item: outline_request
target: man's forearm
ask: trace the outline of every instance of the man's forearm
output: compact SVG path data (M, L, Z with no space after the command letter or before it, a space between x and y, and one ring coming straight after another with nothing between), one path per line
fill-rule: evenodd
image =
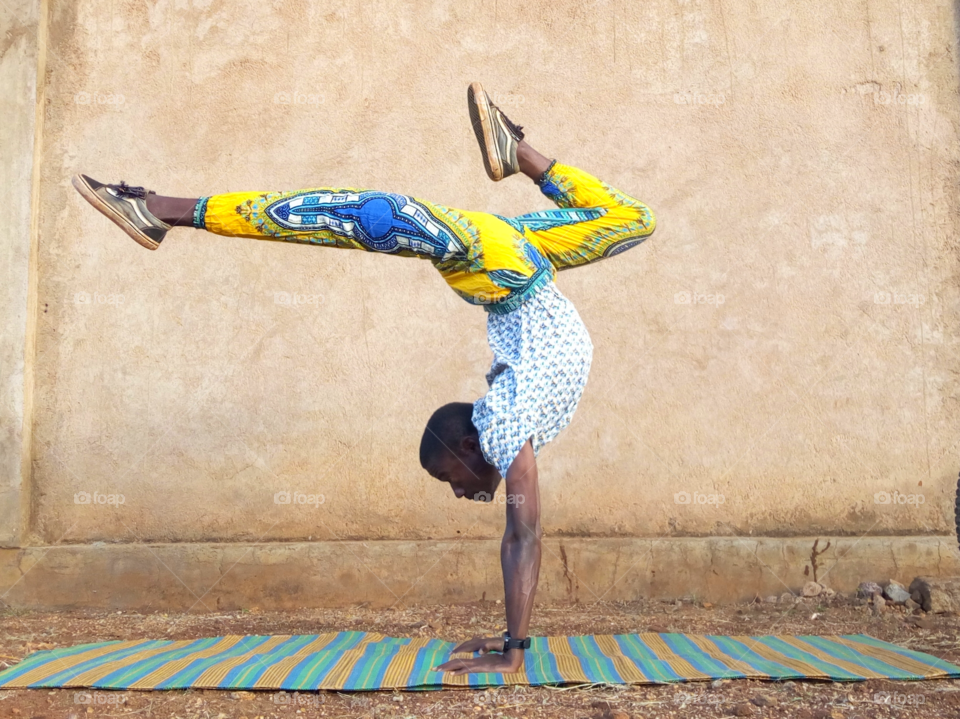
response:
M512 637L525 638L528 632L534 599L538 583L541 553L539 528L518 527L519 532L505 535L501 547L501 559L504 581L506 614L508 631Z
M530 624L533 605L538 582L541 557L541 535L538 477L535 455L531 442L527 441L509 468L506 478L508 496L507 511L507 524L501 547L501 562L503 571L507 625L510 636L519 639L526 638ZM523 649L517 649L507 652L511 665L519 668L523 659Z

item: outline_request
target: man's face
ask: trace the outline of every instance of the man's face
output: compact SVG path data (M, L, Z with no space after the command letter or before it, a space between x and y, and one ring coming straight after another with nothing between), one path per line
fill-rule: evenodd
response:
M448 483L457 498L466 498L478 501L491 501L501 480L500 475L494 467L486 462L475 438L466 437L463 441L457 457L451 452L444 452L431 463L427 470L429 474L442 482Z

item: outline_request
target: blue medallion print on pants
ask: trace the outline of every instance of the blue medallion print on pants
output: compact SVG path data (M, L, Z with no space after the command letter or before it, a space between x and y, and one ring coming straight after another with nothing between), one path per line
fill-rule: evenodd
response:
M444 260L466 251L460 239L422 205L411 198L403 195L373 191L341 192L314 190L294 194L273 202L264 209L271 220L284 229L304 233L328 230L336 234L356 240L369 250L390 253L406 250Z

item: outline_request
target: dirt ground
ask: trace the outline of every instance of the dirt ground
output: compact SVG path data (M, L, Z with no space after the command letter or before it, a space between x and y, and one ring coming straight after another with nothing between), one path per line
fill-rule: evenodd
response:
M623 687L597 686L415 692L334 693L282 695L272 692L236 692L201 690L150 692L95 692L80 698L74 690L0 690L0 717L23 719L130 717L201 719L272 719L304 717L478 718L651 719L661 717L797 717L809 719L849 719L875 717L960 718L960 680L940 680L916 683L879 681L852 683L794 682L772 683L738 679L733 681ZM227 634L311 634L347 629L376 631L395 636L430 636L453 641L503 631L503 605L492 602L453 606L421 606L385 611L361 607L276 613L251 610L216 614L38 613L9 610L0 613L0 669L12 665L34 651L97 641L142 638L188 639ZM729 634L807 633L812 634L865 633L960 664L960 616L908 616L903 610L889 609L879 617L853 599L840 596L826 600L809 600L789 606L759 603L715 607L691 602L642 602L536 607L532 635L564 635L658 631Z

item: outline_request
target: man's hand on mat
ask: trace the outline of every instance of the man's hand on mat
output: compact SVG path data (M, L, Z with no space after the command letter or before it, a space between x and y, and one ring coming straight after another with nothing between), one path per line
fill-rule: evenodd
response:
M452 659L436 668L436 671L449 672L455 675L474 673L515 673L523 666L523 650L511 650L505 654L491 653L476 657Z
M504 643L504 637L475 637L460 644L453 650L452 654L480 652L482 655L494 651L498 652L503 650Z

